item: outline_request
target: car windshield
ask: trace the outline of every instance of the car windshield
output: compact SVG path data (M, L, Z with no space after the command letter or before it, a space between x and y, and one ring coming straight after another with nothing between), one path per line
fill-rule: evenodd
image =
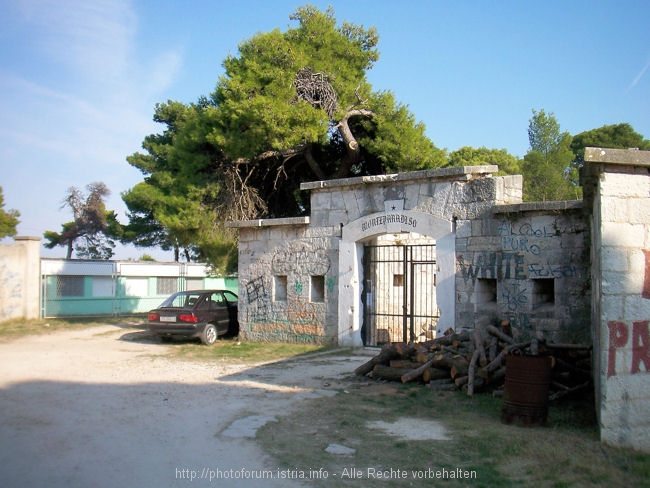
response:
M190 308L196 305L199 301L202 295L199 293L180 293L173 295L163 302L160 307L163 308Z

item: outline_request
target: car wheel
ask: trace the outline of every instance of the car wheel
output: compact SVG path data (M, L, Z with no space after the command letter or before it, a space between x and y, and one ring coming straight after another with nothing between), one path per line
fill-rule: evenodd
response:
M204 329L201 335L201 341L206 345L211 345L215 343L217 339L217 332L216 327L212 324L207 324Z

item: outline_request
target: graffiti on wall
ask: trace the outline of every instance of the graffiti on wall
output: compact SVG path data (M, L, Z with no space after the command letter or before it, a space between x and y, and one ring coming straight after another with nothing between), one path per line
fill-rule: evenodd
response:
M524 272L524 259L523 255L514 253L488 252L484 253L474 253L473 262L466 262L464 255L458 255L457 262L465 282L475 282L477 278L486 279L509 279L524 280L528 278Z
M528 290L517 284L503 287L505 288L501 295L501 305L504 311L514 313L525 311L526 306L528 302Z
M494 252L490 253L474 253L473 262L467 262L463 254L457 257L458 266L466 283L473 283L478 279L508 279L521 280L541 278L573 278L581 276L578 266L573 262L561 264L554 264L547 260L543 262L532 262L527 265L528 274L525 273L525 258L523 254Z
M641 297L650 299L650 250L643 249L643 253L645 257L645 274L643 278L643 289L641 292Z
M558 235L556 230L549 231L545 226L537 228L532 226L530 223L516 224L503 219L497 231L502 238L502 248L507 251L520 252L536 255L541 254L541 249L538 243L536 243L539 239Z
M650 372L650 339L649 320L632 322L632 332L630 335L630 324L623 321L609 321L607 325L609 330L609 344L608 355L607 378L614 376L623 372L632 374L636 374L642 372ZM617 369L617 360L618 352L624 348L632 348L631 361L625 365L625 372ZM623 358L627 360L627 355L623 354ZM643 370L640 368L643 364Z
M528 265L529 274L531 278L570 278L579 276L579 272L577 267L574 263L560 264L551 264L548 260L544 263L532 263Z
M650 372L650 320L631 321L631 334L629 321L612 320L607 323L609 340L607 374L607 378L623 373L637 374L643 372ZM650 300L650 250L643 250L645 258L644 281L641 296ZM630 361L624 365L624 371L617 367L617 357L621 361ZM624 353L622 349L631 349L631 360L627 360L629 355Z
M310 301L307 283L311 276L325 276L331 268L330 258L327 250L322 247L303 242L290 242L286 247L276 250L267 262L258 266L254 271L255 275L245 283L247 302L244 308L244 315L250 330L259 335L267 335L275 337L306 336L324 336L325 312L325 304ZM284 276L286 289L282 297L274 295L272 277ZM324 283L329 294L335 290L336 279L326 278Z
M305 243L300 242L294 243L292 242L287 248L278 250L274 254L272 260L272 273L278 275L288 275L292 274L305 275L319 275L324 276L329 270L331 265L329 256L327 250L323 248L315 248Z
M10 266L5 261L6 257L0 256L0 320L12 318L16 315L15 311L21 309L23 291L21 277L16 273L12 271Z

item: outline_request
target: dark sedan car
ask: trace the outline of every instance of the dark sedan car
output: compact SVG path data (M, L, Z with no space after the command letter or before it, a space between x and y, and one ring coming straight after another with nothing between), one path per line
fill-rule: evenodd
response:
M175 293L167 299L157 308L148 312L148 327L150 331L164 339L169 339L173 337L200 338L205 345L213 345L218 336L225 335L236 336L240 330L237 317L238 297L233 292L226 290L196 290Z

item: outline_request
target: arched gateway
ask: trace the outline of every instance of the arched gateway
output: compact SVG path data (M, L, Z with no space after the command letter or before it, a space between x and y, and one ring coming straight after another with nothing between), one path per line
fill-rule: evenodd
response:
M464 326L458 318L475 323L468 313L468 306L474 314L476 309L463 286L459 287L459 250L464 252L460 265L467 262L467 243L475 221L491 215L496 205L521 203L521 176L496 176L497 166L475 166L304 183L300 189L311 193L311 213L309 217L258 220L230 223L240 230L239 250L240 330L244 339L313 342L358 346L369 342L367 328L380 326L367 323L382 314L368 314L368 310L401 294L403 299L394 301L397 310L387 314L402 315L405 336L396 338L392 331L386 340L416 339L422 330L414 331L416 308L435 308L436 314L428 311L429 337L449 328ZM391 245L411 245L423 241L436 248L433 256L425 259L415 257L404 263L420 277L428 277L423 286L408 288L407 270L390 273L377 285L364 269L364 255L370 246L389 241ZM382 339L375 336L370 342L379 344ZM477 283L465 284L473 289Z
M416 340L421 337L420 326L416 327L417 303L434 304L440 313L433 315L431 310L419 313L432 334L453 326L454 310L454 244L453 222L421 211L404 210L404 200L386 200L383 212L376 212L359 218L342 227L341 240L339 246L339 343L354 345L377 345L383 342ZM399 235L399 252L396 257L391 245L373 247L375 251L384 250L374 261L387 263L388 271L371 274L369 268L371 264L369 259L363 259L370 250L367 243L376 243L377 239L388 235ZM432 253L418 253L414 256L408 252L408 243L420 242L419 236L429 237L429 245L436 250ZM416 263L420 263L421 272L430 276L417 281L408 273L415 270ZM382 327L378 324L381 316L386 325ZM419 282L426 285L418 288L414 285ZM394 255L392 259L380 258L387 255ZM386 335L382 338L378 331L385 331Z

